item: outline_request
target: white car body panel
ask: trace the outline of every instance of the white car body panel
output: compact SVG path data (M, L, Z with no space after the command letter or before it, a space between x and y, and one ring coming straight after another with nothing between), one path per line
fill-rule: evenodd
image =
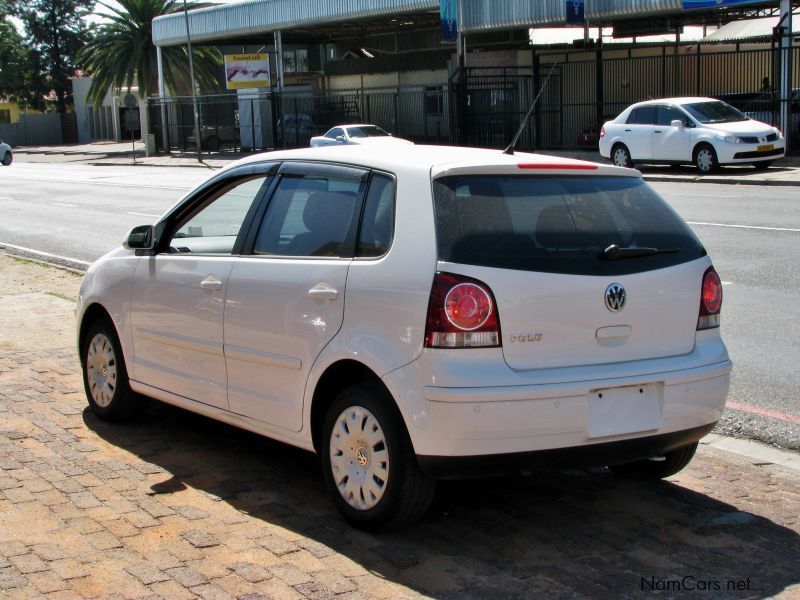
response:
M303 393L310 369L319 354L340 329L344 315L346 281L350 259L303 259L299 265L297 259L259 257L238 257L232 272L226 298L224 339L228 381L228 401L232 412L295 431L301 430ZM309 291L317 286L336 291L336 297L330 300L309 298Z
M140 262L134 278L131 302L131 331L133 342L133 378L145 384L220 408L228 409L226 368L223 348L223 313L226 288L234 261L232 257L208 256L199 257L186 254L163 254L144 258ZM221 283L217 289L202 287L202 283L213 279Z
M303 160L357 165L392 173L397 181L394 241L385 256L367 259L311 259L178 255L136 256L133 250L119 249L100 259L88 271L81 288L77 314L79 326L87 308L96 303L107 309L117 327L134 391L306 449L313 449L311 414L316 385L329 367L344 360L359 362L384 381L402 415L417 454L454 457L575 447L673 432L709 425L719 419L727 395L731 364L717 329L695 332L702 274L711 262L706 258L664 269L616 277L584 277L513 271L438 262L432 198L432 178L456 174L612 175L639 178L633 170L523 153L512 156L486 150L399 145L391 155L355 145L335 150L316 148L249 157L219 172L262 161ZM435 270L442 269L487 281L498 299L503 348L450 350L423 348L427 306ZM609 417L595 397L598 390L648 385L648 410ZM546 330L542 347L509 348L509 334L527 328L523 314L538 311ZM602 305L605 285L620 279L630 290L629 312L614 316ZM629 324L631 336L606 344L594 335L598 328ZM335 300L309 300L308 289L323 281L341 293ZM221 290L203 290L199 283L212 274L223 284Z

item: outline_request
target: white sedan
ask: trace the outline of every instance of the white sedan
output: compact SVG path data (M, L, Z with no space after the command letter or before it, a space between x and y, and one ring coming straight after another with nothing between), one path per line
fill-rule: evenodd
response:
M604 124L600 134L599 149L601 155L612 160L616 166L631 167L636 163L694 164L701 173L712 172L722 165L750 164L758 168L766 168L785 154L785 139L779 129L750 118L725 102L710 98L688 97L684 98L668 98L637 103L627 108L615 119Z
M5 166L11 165L13 158L12 150L10 146L0 140L0 163Z
M312 137L310 141L310 146L315 147L332 146L344 144L362 144L383 143L387 142L394 143L410 144L414 143L400 138L396 138L378 126L370 124L352 124L348 125L341 125L333 127L323 135Z

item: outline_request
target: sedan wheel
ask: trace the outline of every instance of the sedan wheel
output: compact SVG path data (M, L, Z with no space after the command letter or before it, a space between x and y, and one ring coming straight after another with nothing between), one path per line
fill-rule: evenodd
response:
M695 164L699 172L704 174L711 173L717 170L718 166L717 157L713 148L709 146L703 146L697 150L695 156Z
M619 145L613 150L612 158L614 165L621 167L632 168L633 164L628 150L625 146Z
M421 518L432 501L435 489L435 480L423 473L420 469L404 424L391 396L379 383L358 383L342 391L329 409L324 423L320 445L322 464L326 483L340 512L352 525L365 529L386 529L403 526Z
M11 165L13 158L12 153L7 151L6 151L1 162L2 162L2 165L7 166Z
M663 456L652 459L638 461L631 463L610 466L609 468L617 475L631 479L642 480L650 480L668 477L677 473L687 466L692 459L698 446L697 442L667 453Z
M83 339L81 358L82 360L84 385L89 404L95 415L102 420L111 421L123 421L134 417L141 413L146 406L147 400L130 389L128 377L120 346L113 326L105 318L92 323Z

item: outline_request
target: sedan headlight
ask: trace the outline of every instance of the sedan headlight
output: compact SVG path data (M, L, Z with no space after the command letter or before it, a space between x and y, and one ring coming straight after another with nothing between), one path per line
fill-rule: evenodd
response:
M741 139L734 135L725 135L721 134L714 137L718 140L729 143L742 143Z
M778 128L774 127L773 128L774 131L777 135L779 140L783 138L783 134L782 133Z

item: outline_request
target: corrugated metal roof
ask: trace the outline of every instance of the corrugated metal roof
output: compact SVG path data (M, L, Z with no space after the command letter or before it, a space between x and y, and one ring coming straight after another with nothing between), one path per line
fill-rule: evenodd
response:
M752 39L759 39L770 38L773 33L773 28L778 25L779 16L736 21L733 21L721 27L704 38L704 41L714 42L733 41L740 41ZM792 30L795 35L800 33L800 15L794 14L792 20Z
M490 31L502 29L521 28L558 24L564 24L566 19L566 4L564 0L540 0L536 1L504 0L463 0L463 31L468 32Z
M585 14L589 21L606 18L621 17L630 18L674 12L679 12L683 10L682 0L592 0L585 3Z
M199 42L265 33L305 26L426 11L439 11L439 0L309 0L247 0L242 2L190 11L189 18L192 39ZM156 45L165 46L186 43L186 32L183 12L153 19L153 40Z

